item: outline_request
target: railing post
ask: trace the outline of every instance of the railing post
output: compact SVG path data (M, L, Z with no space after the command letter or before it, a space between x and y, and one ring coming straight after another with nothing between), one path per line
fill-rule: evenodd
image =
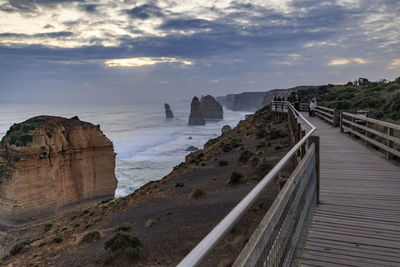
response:
M320 137L318 136L310 136L310 144L313 143L315 144L316 160L316 188L317 200L317 204L320 203L320 193L319 195L320 189Z
M387 133L389 136L393 136L394 134L394 129L389 127L388 128ZM387 140L387 145L389 148L393 148L393 141ZM387 159L389 160L393 158L393 156L388 150L387 152Z
M338 125L338 111L337 109L333 109L333 127L337 127Z
M342 132L344 132L343 125L343 110L340 110L340 122L339 120L340 126L340 132L344 133Z
M301 158L303 158L306 153L306 145L304 144L301 148ZM300 139L302 139L305 135L305 130L301 130L301 134Z
M352 115L351 120L352 124L351 125L351 130L352 130L350 134L350 135L353 139L354 135L353 133L354 129L354 125L353 127L354 122L354 118Z

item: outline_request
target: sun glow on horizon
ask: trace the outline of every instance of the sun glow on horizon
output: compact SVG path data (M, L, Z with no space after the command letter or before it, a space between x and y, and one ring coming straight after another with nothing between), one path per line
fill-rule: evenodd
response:
M191 65L194 63L193 62L185 60L181 60L176 58L160 57L139 57L135 58L114 59L106 60L104 64L108 67L137 67L153 65L161 63L180 63L184 65Z

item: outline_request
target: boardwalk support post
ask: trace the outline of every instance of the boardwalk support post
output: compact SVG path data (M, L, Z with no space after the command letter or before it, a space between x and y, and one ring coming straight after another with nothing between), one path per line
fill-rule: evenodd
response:
M392 128L388 128L387 133L389 136L393 136L394 134L394 129ZM394 146L394 145L393 141L389 140L387 141L387 145L389 148L393 148ZM393 156L388 150L387 152L387 159L389 160L393 158Z
M340 112L340 122L339 120L340 128L340 132L344 133L342 132L344 132L343 125L343 113L342 115L343 111L341 109Z
M316 158L316 189L317 199L317 203L320 203L319 193L320 191L320 137L318 136L311 136L310 139L310 144L313 143L315 144Z

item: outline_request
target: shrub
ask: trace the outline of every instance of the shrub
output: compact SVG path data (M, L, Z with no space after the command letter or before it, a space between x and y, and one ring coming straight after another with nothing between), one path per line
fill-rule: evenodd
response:
M266 175L274 166L273 162L268 161L264 159L262 162L261 161L257 167L257 172L262 175Z
M110 249L111 251L115 251L122 250L129 247L133 248L137 248L141 246L141 242L140 241L134 234L120 231L115 233L112 238L105 242L105 249Z
M260 130L257 130L256 135L256 139L260 139L266 137L266 131L262 129L258 129Z
M238 147L242 145L241 140L242 139L237 138L233 138L235 139L232 139L230 145L233 147L231 148L235 148Z
M13 256L15 255L22 251L25 247L27 244L28 246L27 242L22 242L20 243L19 243L13 246L9 252L11 253L9 254Z
M52 240L56 243L61 243L63 240L63 238L58 236L57 236Z
M223 166L225 166L229 164L229 162L224 160L220 160L218 163L218 165L222 167Z
M236 172L232 172L229 180L228 181L229 184L236 184L240 183L243 176L241 173Z
M114 227L114 232L123 231L127 231L131 230L133 226L129 223L125 223L127 222L123 223L115 228Z
M223 152L230 152L232 149L231 145L229 144L221 143L220 146Z
M270 130L268 134L270 140L278 139L278 138L282 137L282 135L280 131L278 130Z
M53 225L49 223L47 224L45 224L44 227L44 232L48 232L52 227Z
M16 142L19 136L15 133L13 133L10 137L10 145L15 144L16 144Z
M245 150L241 152L239 159L239 161L243 162L247 162L253 154L253 153L247 150Z
M23 135L19 137L18 140L17 145L20 146L20 145L25 146L29 143L32 142L33 138L31 135Z
M257 145L257 149L260 149L265 147L267 145L265 144L267 143L263 142Z

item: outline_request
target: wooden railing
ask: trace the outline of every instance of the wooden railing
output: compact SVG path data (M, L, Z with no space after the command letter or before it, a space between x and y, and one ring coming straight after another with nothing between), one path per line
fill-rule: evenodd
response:
M315 115L327 122L333 126L338 126L337 124L338 120L337 115L338 114L335 109L328 108L320 106L317 106L316 110L315 111Z
M363 115L359 115L346 112L341 112L340 119L340 126L341 132L348 132L352 136L356 136L362 139L366 145L370 145L380 151L384 152L387 158L391 159L395 156L400 158L400 139L397 137L400 137L400 125L369 118Z
M285 263L289 264L292 260L295 247L305 232L314 210L318 197L319 189L319 138L311 136L316 129L307 120L290 105L286 102L291 137L296 142L292 148L274 167L234 208L179 264L180 267L196 266L202 262L205 258L246 212L272 182L277 181L281 178L281 171L292 162L296 166L265 216L236 260L233 266L251 266L255 265L268 266L280 266Z

